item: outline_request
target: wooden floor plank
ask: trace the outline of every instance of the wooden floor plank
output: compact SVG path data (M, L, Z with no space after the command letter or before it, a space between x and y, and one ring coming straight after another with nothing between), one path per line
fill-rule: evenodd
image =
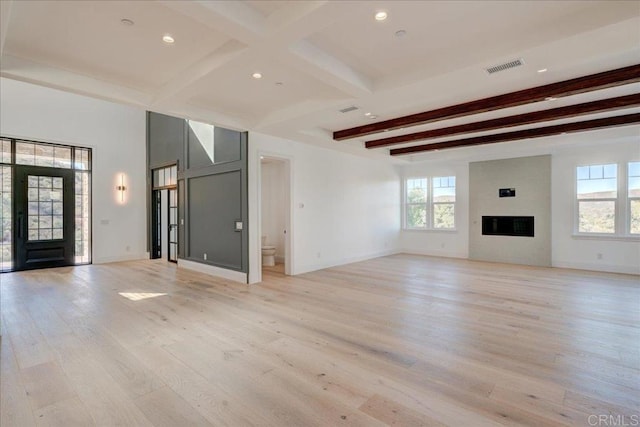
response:
M31 426L35 425L35 420L25 387L20 376L19 369L12 347L11 342L4 335L0 340L0 426Z
M89 426L97 424L90 415L86 407L79 398L75 397L65 400L59 401L53 404L41 408L34 411L38 427L60 427L83 426Z
M213 426L190 405L169 388L164 387L136 399L135 403L152 423L155 426L163 427L188 426L198 426L200 427Z
M375 395L361 405L360 410L383 422L388 425L407 426L446 426L444 424L429 418L425 415L404 406L398 403L379 395Z
M21 374L25 388L33 409L39 409L57 402L75 397L75 392L64 372L57 362L49 362L27 368L22 370Z

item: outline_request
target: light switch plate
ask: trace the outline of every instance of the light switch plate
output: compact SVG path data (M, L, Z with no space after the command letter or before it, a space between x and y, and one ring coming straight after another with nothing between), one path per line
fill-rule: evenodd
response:
M235 231L242 231L243 229L243 222L241 221L235 221Z

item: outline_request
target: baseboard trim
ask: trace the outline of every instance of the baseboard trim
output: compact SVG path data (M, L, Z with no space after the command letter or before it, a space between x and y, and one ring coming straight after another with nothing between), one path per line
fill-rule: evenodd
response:
M313 264L299 267L291 274L296 275L306 273L323 269L359 262L371 259L380 257L394 255L402 252L395 250L388 250L365 255L338 260L330 261L323 263Z
M403 249L398 252L399 253L415 255L420 255L438 257L452 258L461 259L469 259L467 254L457 253L442 251L415 250L413 249Z
M557 262L552 261L551 266L543 266L541 267L554 268L563 268L590 271L617 273L626 274L640 275L640 266L599 265L595 265L591 263ZM458 254L435 251L425 251L405 249L398 251L400 253L438 257L465 259L472 261L476 259L469 258L466 254ZM490 260L476 260L476 261L501 263L500 261ZM529 264L508 263L508 264L521 265L531 265Z
M213 266L195 262L181 259L178 259L178 268L184 268L206 274L227 279L245 284L247 283L247 274L245 273Z
M92 260L92 264L104 264L109 263L130 261L141 260L150 258L150 254L147 252L143 253L106 257L97 257Z
M609 265L596 265L589 263L560 262L559 262L554 262L552 266L556 268L562 268L583 270L603 272L617 273L637 275L640 275L640 266L631 266Z

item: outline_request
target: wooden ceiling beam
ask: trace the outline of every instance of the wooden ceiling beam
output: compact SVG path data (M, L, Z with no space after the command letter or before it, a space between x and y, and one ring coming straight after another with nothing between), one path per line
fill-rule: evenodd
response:
M557 125L509 132L441 142L401 148L390 150L390 154L395 156L400 155L454 148L489 144L548 136L590 130L635 124L640 122L640 113L624 115Z
M542 101L550 97L558 98L632 83L640 81L640 63L626 67L563 81L463 103L365 125L333 132L333 139L338 141L411 126L415 126L442 120L465 116Z
M420 141L433 138L450 136L454 135L492 130L574 117L587 114L610 111L640 106L640 93L568 106L504 117L489 120L458 125L374 140L365 142L365 147L369 149L410 142Z

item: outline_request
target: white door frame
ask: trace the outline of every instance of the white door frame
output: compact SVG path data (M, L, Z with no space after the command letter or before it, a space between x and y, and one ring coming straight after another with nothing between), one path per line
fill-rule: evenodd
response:
M293 158L276 153L258 151L257 156L257 165L256 169L257 185L256 203L257 209L257 219L255 239L259 242L254 248L254 256L258 260L257 265L257 271L253 272L254 274L250 271L250 276L254 279L250 283L262 282L262 256L261 247L262 225L262 157L267 158L282 162L284 169L284 177L286 184L287 191L285 191L286 203L289 209L286 209L285 226L286 231L285 238L285 275L294 275L293 262L294 258L293 239L293 170L292 166Z

